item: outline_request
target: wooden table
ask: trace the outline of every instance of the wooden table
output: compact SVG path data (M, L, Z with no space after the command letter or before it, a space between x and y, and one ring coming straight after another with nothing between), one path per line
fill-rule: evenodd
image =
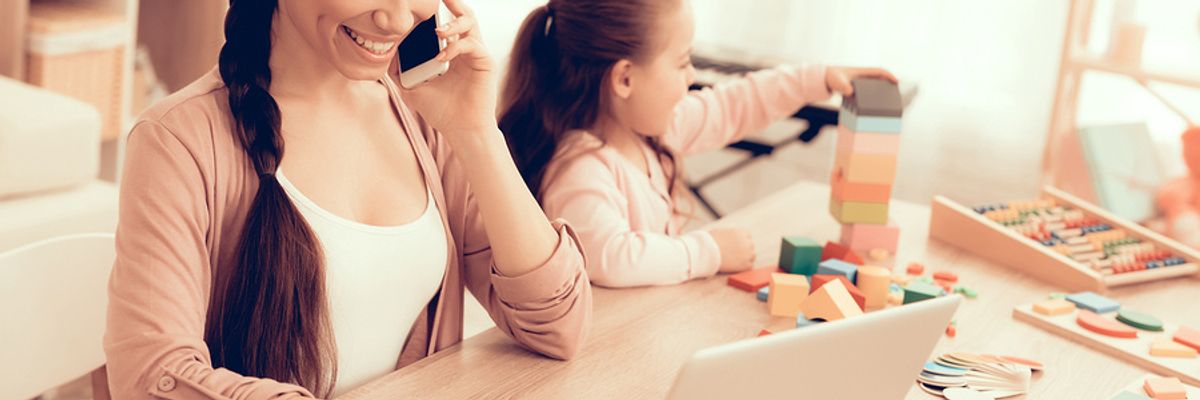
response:
M382 399L420 397L459 398L569 398L573 399L664 398L679 368L695 350L754 337L761 328L775 321L753 294L727 287L725 275L675 286L631 289L595 289L594 323L585 347L572 362L554 361L524 350L494 328L347 394L345 399ZM965 301L957 314L957 338L942 337L934 354L957 351L1025 356L1045 362L1048 370L1032 383L1031 399L1103 399L1145 373L1136 367L1010 318L1012 307L1044 298L1054 287L937 242L928 243L929 208L924 205L892 201L892 219L903 228L897 267L917 259L933 270L954 270L962 283L979 291L979 298ZM772 265L778 259L780 235L806 235L819 241L836 240L840 227L827 213L829 189L826 185L800 182L718 221L710 226L747 228L754 232L759 265ZM1200 326L1196 297L1200 292L1196 279L1182 278L1117 289L1109 294L1119 301L1177 323ZM916 399L932 398L913 385L906 397Z

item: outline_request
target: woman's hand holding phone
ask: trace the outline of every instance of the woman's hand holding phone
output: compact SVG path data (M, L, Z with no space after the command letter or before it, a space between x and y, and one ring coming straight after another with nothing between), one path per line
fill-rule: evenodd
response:
M449 62L449 69L444 75L427 81L414 88L401 90L402 99L434 128L450 137L455 136L497 132L497 124L495 115L497 92L495 63L484 46L474 13L460 0L443 0L454 19L438 27L436 31L439 38L447 40L445 48L436 56L435 60ZM392 68L395 79L399 77L399 62L394 62Z

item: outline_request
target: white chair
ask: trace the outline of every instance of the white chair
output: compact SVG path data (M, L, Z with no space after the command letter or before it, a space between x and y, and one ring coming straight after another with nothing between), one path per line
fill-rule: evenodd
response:
M104 385L98 393L101 398L107 396L107 384L103 382L105 358L102 346L106 317L108 278L115 259L114 235L109 233L66 235L34 243L0 254L0 375L4 382L0 387L0 399L28 399L90 373L93 377L93 386Z

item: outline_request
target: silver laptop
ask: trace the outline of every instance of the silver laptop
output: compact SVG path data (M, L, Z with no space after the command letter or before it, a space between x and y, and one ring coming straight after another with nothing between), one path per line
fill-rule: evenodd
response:
M668 399L902 399L913 384L961 301L961 296L953 295L878 311L844 320L825 323L697 351L680 371Z

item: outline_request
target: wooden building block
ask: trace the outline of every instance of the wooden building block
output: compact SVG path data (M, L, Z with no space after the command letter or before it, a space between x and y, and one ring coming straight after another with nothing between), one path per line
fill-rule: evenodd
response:
M826 321L833 321L861 315L862 311L853 298L843 280L837 279L829 282L808 296L803 305L801 310L808 319L820 319Z
M904 292L903 305L935 298L942 294L942 289L936 286L922 282L917 281L913 281L904 286Z
M1187 389L1178 378L1170 377L1172 378L1152 378L1146 379L1143 388L1147 394L1156 400L1187 400Z
M830 213L836 220L843 224L886 224L888 219L888 204L884 203L872 203L844 202L830 201Z
M808 319L803 312L797 314L795 328L801 328L816 325L822 322L819 320Z
M836 147L837 152L867 154L897 154L900 147L900 136L892 133L856 132L849 130L846 126L838 126L838 133Z
M856 277L858 266L841 260L833 259L819 262L816 274L833 275L838 275L845 276L853 285L856 281Z
M1120 308L1120 304L1114 300L1090 291L1086 291L1067 295L1066 300L1076 304L1077 307L1100 314L1116 311Z
M784 272L780 269L775 267L765 267L750 270L731 275L727 279L727 284L736 288L749 292L754 292L768 285L770 281L771 273Z
M856 132L888 133L893 134L900 134L902 130L902 122L901 118L895 117L885 117L860 115L852 111L842 109L839 113L839 126L845 126L848 130Z
M895 179L897 160L897 155L880 154L836 153L835 157L834 168L847 182L888 185L892 185Z
M882 267L870 266L858 267L856 285L865 297L864 310L873 310L885 307L887 303L887 298L891 281L891 275L889 270Z
M1186 326L1181 326L1172 336L1174 341L1200 351L1200 331Z
M774 273L771 277L769 288L768 306L770 315L795 318L809 294L809 284L807 276L782 273Z
M899 305L903 304L903 294L900 292L889 292L887 299L888 304L893 305Z
M758 290L756 294L756 298L760 301L767 301L769 298L769 286L764 286Z
M861 255L849 247L833 241L827 241L821 253L821 261L825 261L831 259L836 259L857 265L863 265L864 261Z
M1076 308L1075 304L1060 298L1056 298L1033 304L1033 310L1040 314L1048 316L1053 316L1066 314L1074 311Z
M875 78L860 78L852 80L853 94L843 99L841 108L866 116L903 117L903 101L897 85L885 79Z
M814 241L806 237L796 236L789 236L782 239L779 263L780 268L790 273L811 276L816 272L817 266L821 262L822 247Z
M1149 353L1154 356L1164 357L1185 358L1196 358L1198 354L1197 350L1174 341L1170 338L1165 336L1157 338L1151 343Z
M817 274L812 277L810 293L814 292L827 283L834 280L841 280L853 299L860 309L865 309L865 304L866 298L864 293L842 275L827 275Z
M892 253L896 253L900 230L894 223L889 223L885 225L873 224L844 224L841 229L840 242L855 250L866 251L873 249L884 249Z
M835 201L865 202L868 203L886 203L890 201L892 192L892 184L853 182L848 181L843 170L835 168L830 178L831 192L831 199Z

